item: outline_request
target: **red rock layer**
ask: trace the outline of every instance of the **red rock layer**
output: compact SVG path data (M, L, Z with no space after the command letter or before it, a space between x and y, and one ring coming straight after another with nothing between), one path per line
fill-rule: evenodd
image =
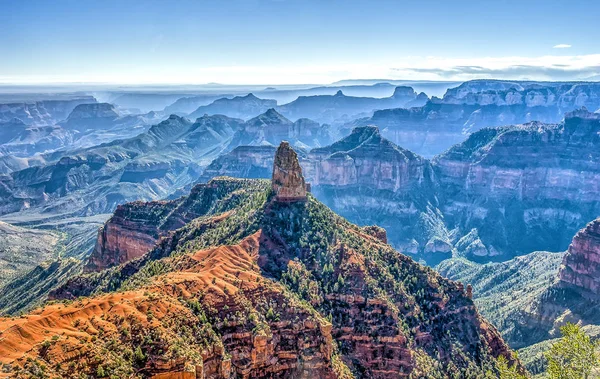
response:
M96 376L99 371L120 376L134 368L143 376L157 379L228 378L234 375L241 378L304 377L308 375L321 378L335 378L331 363L333 349L330 323L286 294L282 286L262 277L257 263L260 231L243 240L239 245L217 247L170 260L179 270L155 277L149 284L139 290L114 293L67 303L52 304L21 318L0 318L0 362L11 369L11 373L26 377L33 362L43 360L49 376L74 377L80 374ZM144 358L131 358L130 354L139 346ZM8 377L9 371L0 375ZM129 363L122 363L123 356ZM211 322L202 321L204 316Z
M600 295L600 218L598 218L577 233L563 259L563 263L559 272L559 278L564 283L579 287L595 294Z

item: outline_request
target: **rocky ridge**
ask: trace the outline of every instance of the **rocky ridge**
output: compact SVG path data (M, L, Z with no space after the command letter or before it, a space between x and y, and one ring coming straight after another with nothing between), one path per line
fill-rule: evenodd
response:
M307 194L306 201L279 201L269 182L221 178L196 186L191 196L169 202L148 204L147 214L142 216L144 204L134 204L137 213L121 213L118 223L151 221L163 231L155 246L144 254L112 268L76 277L51 295L56 298L92 297L53 305L17 320L0 319L6 337L18 333L29 335L0 356L22 375L32 371L38 359L45 358L49 372L65 375L88 374L104 370L126 374L135 370L144 377L205 376L224 378L234 375L245 377L299 376L379 378L414 375L444 378L453 375L474 377L494 368L494 357L502 355L512 360L512 354L493 327L480 317L461 285L449 281L397 252L384 242L385 234L378 228L360 228L347 222ZM292 170L294 180L281 180L275 190L297 194L300 165L284 143L281 166ZM106 251L110 263L117 245L122 256L133 257L117 239L106 238L97 256ZM62 337L43 344L44 335L33 331L41 326ZM98 346L106 346L100 360ZM82 342L95 337L95 344ZM117 339L120 343L110 345L109 340ZM134 253L140 247L129 245Z
M277 101L269 99L261 99L250 93L245 96L238 96L231 98L224 98L218 99L208 105L199 107L193 112L188 115L191 120L202 116L205 114L211 115L216 114L221 114L230 117L244 119L246 120L263 113L277 106Z

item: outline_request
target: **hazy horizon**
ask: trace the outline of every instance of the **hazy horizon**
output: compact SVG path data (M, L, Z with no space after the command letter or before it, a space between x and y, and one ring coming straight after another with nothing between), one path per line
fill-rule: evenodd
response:
M600 80L600 50L596 42L600 34L596 18L600 4L591 1L573 2L517 1L489 2L464 1L459 4L437 1L413 3L390 1L356 2L318 1L244 0L210 3L182 1L171 4L159 1L141 3L116 1L86 2L63 0L52 2L34 1L4 2L0 21L4 43L0 48L0 84L78 84L166 85L219 83L223 85L269 85L328 84L347 79L365 79L459 81L475 79L550 80ZM562 27L568 20L577 18L577 27Z

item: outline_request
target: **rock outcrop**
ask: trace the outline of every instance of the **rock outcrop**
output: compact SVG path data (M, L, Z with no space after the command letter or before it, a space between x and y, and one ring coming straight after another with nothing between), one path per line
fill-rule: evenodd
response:
M279 201L306 201L307 188L298 159L298 156L288 142L284 141L279 146L275 154L272 177L272 188L276 198Z
M600 217L590 223L576 234L564 257L559 273L559 277L562 282L582 289L590 292L596 295L600 295Z
M156 243L159 237L160 229L160 223L167 213L173 210L176 206L176 202L161 202L147 203L136 202L118 206L113 215L99 231L97 241L93 251L85 267L86 271L99 271L137 258L148 252Z

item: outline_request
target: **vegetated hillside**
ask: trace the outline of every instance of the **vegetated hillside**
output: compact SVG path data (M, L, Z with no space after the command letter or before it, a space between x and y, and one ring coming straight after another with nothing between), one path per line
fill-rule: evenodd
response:
M521 349L523 361L533 374L544 372L546 363L542 353L550 346L552 339L560 337L559 328L567 322L582 323L587 333L595 336L600 334L600 316L598 287L592 284L598 280L597 270L600 253L600 220L596 220L577 233L566 253L537 252L500 263L477 264L462 258L447 260L437 266L437 270L446 277L472 285L474 300L480 310L499 330L511 347Z
M59 255L58 246L62 236L58 233L19 227L0 221L0 286L17 275L22 274L32 268L38 263L50 259L54 259Z
M550 330L544 330L532 333L531 329L533 325L523 325L526 319L522 317L523 313L532 312L545 293L558 282L558 270L565 253L537 252L518 257L505 262L481 264L475 263L463 258L446 259L435 268L443 276L471 285L473 289L473 298L482 314L495 325L510 345L515 348L521 348L551 337Z
M191 195L175 201L129 204L131 218L124 211L115 223L133 230L140 217L152 223L141 234L158 236L155 246L139 257L128 253L139 249L135 239L115 239L101 233L90 273L75 278L51 294L55 299L70 299L51 304L19 319L0 319L1 338L11 343L1 345L0 360L25 378L42 369L49 375L71 376L84 374L97 377L110 373L118 376L157 377L229 377L233 375L256 377L292 377L296 376L385 378L392 376L409 377L480 377L495 366L493 357L502 355L513 361L509 350L493 327L480 317L461 285L447 280L386 245L384 232L379 228L363 228L353 225L307 194L297 158L289 146L279 147L273 181L220 178L196 187ZM104 271L98 264L106 251L108 259ZM123 260L115 260L116 245Z
M0 315L11 315L25 312L43 303L50 291L63 284L72 277L80 273L82 269L82 265L80 261L74 258L60 258L56 260L44 262L28 272L18 276L0 286Z

